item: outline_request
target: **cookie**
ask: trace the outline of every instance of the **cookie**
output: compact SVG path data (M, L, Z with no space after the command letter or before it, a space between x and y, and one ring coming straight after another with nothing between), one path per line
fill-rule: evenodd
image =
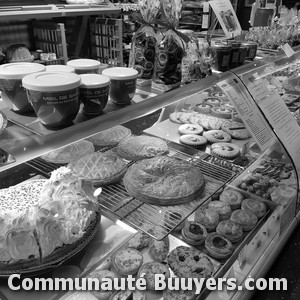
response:
M239 192L235 190L230 189L226 189L220 194L219 199L220 201L225 202L229 204L232 210L234 210L239 209L244 198L242 194Z
M178 130L181 135L188 134L194 134L199 135L203 133L203 127L202 127L198 124L181 124L183 125L179 126Z
M213 258L220 259L225 259L229 257L232 253L234 248L233 247L232 242L224 236L217 233L210 233L207 237L205 241L205 247L208 252Z
M198 246L204 244L205 239L207 235L207 231L205 227L201 224L197 222L193 221L186 221L183 228L181 232L182 233L182 237L184 241L191 245Z
M143 257L141 253L137 250L132 248L125 248L117 251L114 255L112 261L112 263L117 272L122 275L133 275L137 273L139 269L143 262Z
M234 139L242 140L247 139L251 137L251 134L248 129L244 128L242 124L239 122L233 122L230 124L223 124L222 126L222 130L229 134Z
M169 278L171 274L169 269L167 265L159 262L147 262L142 265L138 272L137 276L140 277L143 273L143 278L145 278L146 282L146 288L149 290L155 290L155 275L158 274L163 275L166 277L164 278Z
M214 270L212 261L203 253L197 249L185 246L178 246L169 253L167 260L169 266L176 276L186 278L208 278L212 276Z
M201 126L199 123L199 121L201 117L201 115L199 114L194 114L190 116L189 119L189 123L192 124L197 124Z
M238 146L232 143L215 143L211 145L211 154L215 155L221 158L229 159L233 159L239 156L240 154L240 150Z
M209 143L229 142L231 141L231 136L227 133L221 130L210 130L208 131L203 133L203 136L206 137Z
M219 215L216 210L207 208L200 208L198 209L197 209L194 216L194 220L199 223L205 226L206 230L209 232L214 231L219 222Z
M190 122L189 119L194 113L195 115L195 112L181 112L180 116L179 114L179 119L182 124L188 124Z
M170 121L176 123L181 124L181 122L179 118L179 117L181 113L182 112L174 112L170 114L169 117Z
M198 119L198 124L204 128L206 130L220 130L222 126L223 122L224 121L216 117L203 114L201 114L199 120Z
M206 146L207 142L207 140L205 137L193 134L188 134L184 135L181 135L179 139L180 143L190 146L195 147L201 147Z

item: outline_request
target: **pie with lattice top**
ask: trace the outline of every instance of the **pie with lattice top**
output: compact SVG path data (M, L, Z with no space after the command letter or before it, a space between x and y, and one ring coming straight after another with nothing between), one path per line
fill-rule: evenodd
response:
M127 169L127 165L125 161L112 151L108 151L104 153L97 152L87 155L75 161L71 162L68 166L71 170L81 178L92 182L97 185L102 186L108 185L114 183L118 181L122 178L125 173Z

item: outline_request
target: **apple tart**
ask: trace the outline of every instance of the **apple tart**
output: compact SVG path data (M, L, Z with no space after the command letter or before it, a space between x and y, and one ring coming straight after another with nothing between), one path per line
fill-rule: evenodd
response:
M205 187L205 179L200 169L190 163L173 157L163 156L156 157L139 161L130 166L125 175L123 181L125 187L128 193L139 200L149 204L158 205L178 205L187 203L197 199L202 193Z
M93 153L85 156L75 161L71 162L68 166L71 170L81 178L92 182L97 185L102 186L108 185L114 183L118 181L122 178L125 173L127 169L127 165L125 161L116 154L110 151L104 153L98 152Z

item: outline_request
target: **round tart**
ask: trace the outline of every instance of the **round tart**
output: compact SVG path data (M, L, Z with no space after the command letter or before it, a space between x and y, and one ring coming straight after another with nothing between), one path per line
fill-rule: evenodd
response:
M244 199L243 195L239 192L235 190L230 189L226 189L220 194L219 199L220 201L225 202L229 204L232 210L240 209L242 201Z
M177 205L187 203L197 199L202 193L205 187L205 180L201 171L198 167L193 165L188 162L173 157L163 156L159 156L154 158L139 161L130 166L124 177L123 181L125 188L130 195L146 203L156 205Z
M121 249L116 252L113 257L112 262L113 265L118 273L122 275L133 275L137 273L143 262L143 257L141 253L137 250L132 248L124 248L126 249Z
M222 126L222 130L228 133L233 139L242 140L247 139L251 137L251 133L245 127L244 129L242 124L238 122L233 122L230 124L223 124ZM230 129L232 128L238 128L236 129ZM239 128L241 129L238 129Z
M195 105L195 110L200 113L206 114L210 114L212 111L212 105L210 105L206 103L203 103Z
M82 140L77 142L58 149L41 156L42 159L48 162L60 164L66 164L70 162L75 160L75 161L81 157L94 152L95 151L94 146L90 141Z
M225 259L229 257L232 253L233 251L233 247L232 243L229 239L222 235L217 233L210 233L207 237L205 241L205 247L208 252L213 258L220 259Z
M210 95L213 97L220 98L222 101L227 100L228 100L228 97L222 92L214 92Z
M224 220L219 223L216 229L216 231L217 233L222 235L229 239L232 242L236 242L240 241L243 235L243 230L241 226L237 223L236 223L229 219L230 220Z
M231 136L227 133L221 130L210 130L208 131L203 133L203 136L206 137L209 143L227 142L230 142L231 138Z
M209 232L214 231L219 222L219 215L216 210L208 208L199 208L195 213L194 220L199 223L205 226L206 230Z
M229 219L232 211L231 212L231 208L229 204L224 202L218 201L212 201L208 203L208 208L215 210L218 214L219 216L219 221Z
M221 103L221 100L219 98L213 97L209 97L207 98L202 101L206 104L210 104L208 105L219 107Z
M254 228L258 221L258 219L257 217L252 211L248 210L242 210L238 209L240 210L235 210L230 217L232 221L237 223L242 226L244 232L245 231L250 231Z
M224 107L213 107L212 110L212 115L217 117L227 119L231 119L232 114L232 110L228 108Z
M212 154L222 158L229 159L233 159L239 156L240 152L240 150L238 146L232 143L215 143L211 145L211 152Z
M90 141L95 145L100 147L117 146L118 143L123 139L131 135L131 130L121 125L118 125L103 131L88 138L89 142Z
M171 209L173 210L168 210L165 215L164 222L166 227L170 229L172 229L176 224L180 224L174 228L174 232L181 231L184 225L183 218L184 220L184 217L180 211L175 210Z
M135 161L160 155L168 153L168 147L165 141L159 138L148 136L131 136L125 139L124 139L119 143L117 147L117 151L118 155L126 159Z
M202 147L207 145L207 138L203 136L201 136L194 134L185 134L181 136L180 135L179 142L183 144L194 147Z
M192 134L199 135L203 133L203 127L197 124L182 124L178 129L179 133L183 135L186 134Z
M203 253L197 249L185 246L178 246L169 253L167 260L169 266L176 276L186 278L208 278L212 276L214 270L212 261Z
M244 210L249 210L253 212L257 217L258 218L262 218L266 213L267 209L265 203L261 202L261 201L249 198L242 200L241 209Z
M186 221L183 228L181 232L183 240L191 245L197 246L200 245L204 244L205 239L207 235L207 231L204 225L194 221Z
M114 153L110 151L104 153L98 152L93 153L85 156L79 159L68 164L68 167L76 174L81 178L92 182L97 185L102 186L108 185L118 181L122 178L125 173L127 169L127 165L124 160Z
M181 122L179 118L179 117L181 114L181 112L174 112L170 114L169 117L169 118L171 122L181 124Z
M138 272L137 277L140 277L144 273L143 278L145 278L148 291L149 290L155 290L155 275L159 274L165 276L165 278L169 278L170 277L170 273L169 269L167 265L159 262L147 262L142 265Z

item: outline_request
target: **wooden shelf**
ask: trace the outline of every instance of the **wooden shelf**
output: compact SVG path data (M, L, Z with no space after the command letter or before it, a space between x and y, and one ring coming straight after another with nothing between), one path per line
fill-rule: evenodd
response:
M107 14L116 13L120 13L120 9L115 7L116 6L107 0L102 4L96 4L98 5L90 4L72 4L53 5L55 4L48 5L44 5L36 6L38 5L28 6L6 6L0 7L0 21L22 20L35 19L41 19L59 17L77 16L90 15Z

